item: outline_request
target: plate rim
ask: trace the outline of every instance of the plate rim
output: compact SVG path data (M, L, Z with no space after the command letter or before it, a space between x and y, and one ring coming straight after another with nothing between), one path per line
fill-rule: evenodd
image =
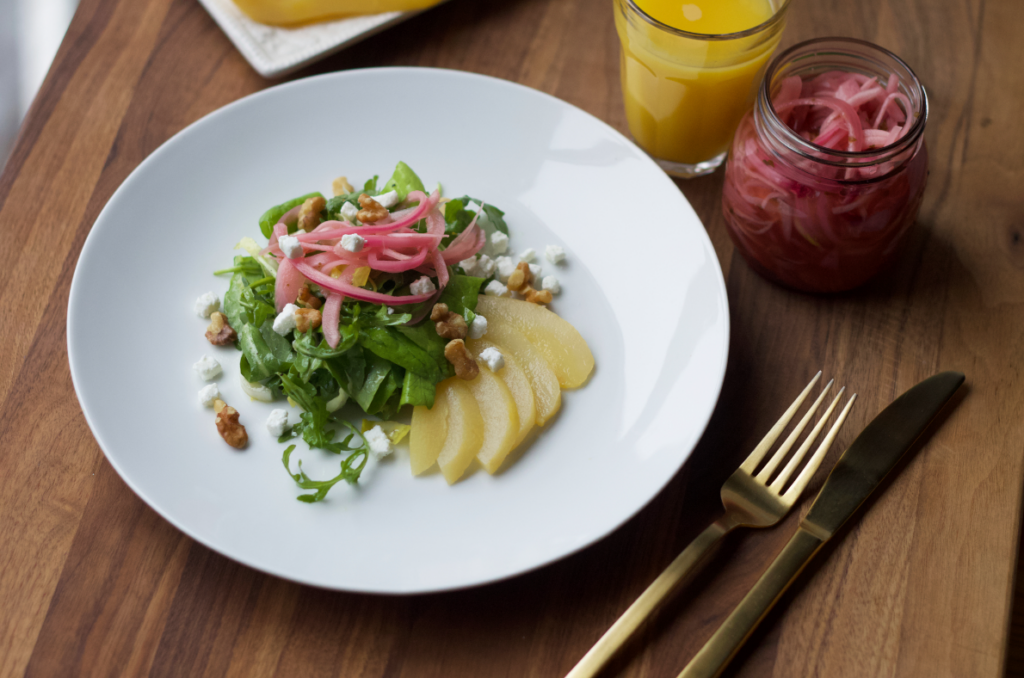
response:
M705 227L700 229L701 238L715 275L718 299L723 309L721 330L724 338L720 350L721 362L714 366L715 388L700 426L696 426L694 442L673 472L664 477L654 492L637 506L602 528L588 540L574 547L515 571L475 579L457 584L421 588L405 587L387 589L329 584L274 570L230 553L210 540L201 537L155 506L153 501L125 472L108 451L83 401L75 356L72 316L81 292L79 265L96 241L93 237L95 225L123 191L127 190L143 168L159 160L166 148L199 124L208 124L235 109L282 90L308 86L310 82L342 79L356 73L434 73L507 87L527 96L535 96L560 106L568 107L585 116L634 150L638 159L657 171L662 180L671 184L693 213L698 223L703 224L685 195L667 174L631 139L600 118L567 101L517 82L473 72L433 67L388 66L346 70L316 75L266 87L229 103L193 121L160 144L129 173L109 198L91 226L76 262L69 291L66 315L68 361L76 397L91 434L107 460L121 479L148 507L188 537L221 556L262 573L319 589L376 595L415 595L462 590L504 581L521 576L573 556L610 536L651 504L686 465L710 424L723 388L731 344L731 316L726 282L717 253Z

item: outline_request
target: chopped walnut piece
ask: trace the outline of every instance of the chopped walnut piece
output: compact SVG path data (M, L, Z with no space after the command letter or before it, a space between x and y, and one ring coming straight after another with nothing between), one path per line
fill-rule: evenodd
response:
M472 380L478 376L479 372L479 367L466 347L463 339L454 339L446 345L444 353L446 359L454 366L456 375L460 378L466 380Z
M354 192L354 188L350 183L345 176L341 176L332 181L332 190L334 196L345 195Z
M297 305L308 308L315 309L321 308L323 302L320 298L312 294L307 286L304 286L300 288L297 298Z
M321 219L320 214L326 205L326 201L323 197L317 196L308 199L303 203L300 209L298 219L298 228L306 232L310 231L320 224Z
M443 338L448 339L464 339L468 333L468 326L463 317L459 314L449 311L447 304L439 303L434 306L431 313L431 320L435 321L435 326L437 334Z
M234 344L237 339L237 335L234 329L230 326L227 316L220 312L215 312L211 314L211 322L207 329L205 335L211 344L221 346Z
M533 276L531 271L527 262L520 262L509 277L506 285L508 290L521 294L527 302L538 304L549 304L552 300L552 294L548 289L541 292L534 289L531 285L533 281Z
M365 224L377 222L387 217L389 214L388 210L371 197L364 193L359 196L358 201L362 209L358 211L356 216L359 221Z
M510 291L520 293L532 282L533 278L528 262L520 262L509 277L506 286Z
M524 299L528 302L538 304L550 304L553 299L552 292L549 290L538 291L528 287L524 295Z
M214 407L216 414L216 427L221 436L228 444L237 449L242 449L247 445L248 437L244 426L239 423L239 414L233 407L229 406L221 399L217 399L214 403Z
M312 328L316 328L321 326L322 318L320 311L308 308L301 308L295 312L296 328L298 332L306 332Z

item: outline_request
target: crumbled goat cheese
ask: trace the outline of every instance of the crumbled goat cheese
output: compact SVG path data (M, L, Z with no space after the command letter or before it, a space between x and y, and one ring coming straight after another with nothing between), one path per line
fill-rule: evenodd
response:
M278 438L283 435L288 427L288 412L283 409L273 409L266 422L266 426L268 431L273 437Z
M302 244L297 237L288 235L282 235L278 240L278 244L285 255L288 259L297 259L303 257L304 253Z
M551 264L557 264L564 261L566 255L564 249L558 245L548 245L545 249L545 257Z
M484 287L484 294L490 296L506 297L510 296L510 292L505 285L498 281L492 280Z
M490 249L495 254L502 254L507 251L509 238L507 235L499 231L495 231L490 238Z
M554 275L548 275L543 278L542 283L542 289L550 291L554 295L560 294L561 289L560 282Z
M486 334L488 323L486 318L481 315L476 315L469 325L468 332L468 337L471 339L479 339Z
M399 201L399 197L396 190L392 190L377 196L373 196L373 198L377 203L386 208L389 209L397 205Z
M211 381L223 372L221 366L217 360L206 355L204 355L200 360L193 365L194 371L205 381Z
M431 294L437 290L432 280L427 276L422 276L410 285L410 290L411 294L416 295Z
M216 384L208 384L199 391L198 395L200 403L205 407L213 407L214 401L220 398L220 393Z
M536 258L536 251L532 248L528 248L521 253L520 252L519 259L520 261L531 262Z
M300 308L294 304L288 303L282 310L280 314L278 314L273 323L272 328L279 335L284 336L296 328L296 319L295 314Z
M388 455L392 452L392 447L391 440L378 424L363 434L371 452L378 460Z
M493 274L496 268L496 265L493 259L482 253L477 261L476 269L478 277L488 278Z
M356 217L360 209L350 202L345 202L340 210L340 214L344 219L354 223L356 221Z
M496 266L497 276L500 281L504 283L507 282L512 273L516 269L516 265L512 260L512 258L507 256L499 256L494 261Z
M477 273L478 261L475 256L468 259L460 261L459 264L465 274L471 276L476 276Z
M195 313L202 318L208 318L215 312L219 310L220 306L220 299L212 292L207 292L200 296L196 301L194 307Z
M492 372L495 372L503 368L505 363L503 356L500 351L493 347L488 347L479 354L479 358L485 363Z
M366 241L361 235L349 233L342 236L341 243L342 248L349 252L356 253L360 252L363 248Z
M537 264L529 264L529 268L532 276L534 280L541 279L541 266Z

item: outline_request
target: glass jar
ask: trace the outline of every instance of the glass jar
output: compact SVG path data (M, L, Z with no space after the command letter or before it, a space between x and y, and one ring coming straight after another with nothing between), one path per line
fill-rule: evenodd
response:
M927 178L927 151L923 135L928 113L927 95L913 71L893 53L870 43L846 38L821 38L801 43L778 55L768 67L752 111L743 118L734 137L727 162L723 192L723 212L732 241L753 268L767 278L796 289L815 292L838 292L862 285L892 260L919 210ZM880 124L850 108L856 122L835 101L832 122L833 142L847 149L826 148L807 138L790 127L785 121L814 109L801 101L823 101L813 93L816 87L825 88L831 77L833 82L856 79L866 90L881 86L889 93L879 108L891 112ZM863 130L874 122L881 129Z

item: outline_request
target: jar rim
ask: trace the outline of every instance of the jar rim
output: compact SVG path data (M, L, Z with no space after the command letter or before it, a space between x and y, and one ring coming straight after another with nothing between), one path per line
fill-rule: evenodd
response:
M783 0L772 16L756 26L742 31L718 34L706 34L687 31L666 24L648 14L636 4L635 0L622 0L625 4L648 23L655 27L677 36L696 40L711 41L724 41L740 39L750 37L773 27L783 20L785 14L792 0Z
M895 156L917 143L923 133L929 111L927 92L914 70L901 58L889 50L876 44L855 38L839 37L822 37L807 40L792 46L775 56L766 70L759 89L758 103L770 117L774 131L780 131L789 149L810 160L841 167L851 167L849 160L870 160L870 165L881 161L880 156ZM780 67L791 62L795 56L811 47L824 44L843 44L863 48L892 60L910 76L909 88L918 90L920 94L920 111L915 110L907 113L915 115L915 121L905 135L894 142L885 146L861 151L846 151L824 147L807 140L795 132L779 118L771 98L772 81ZM837 55L844 54L837 49L828 52ZM848 56L863 56L849 51ZM815 54L812 50L805 56L811 56Z

